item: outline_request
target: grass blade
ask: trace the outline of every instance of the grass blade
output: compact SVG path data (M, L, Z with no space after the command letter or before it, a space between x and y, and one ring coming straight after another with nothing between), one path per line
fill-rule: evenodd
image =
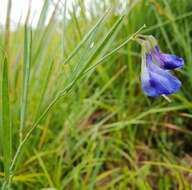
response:
M86 61L82 60L81 61L77 66L74 71L74 75L73 75L75 79L72 83L74 83L80 78L81 78L84 72L85 70L86 72L87 67L90 66L91 63L96 59L108 42L120 25L124 17L125 16L121 16L113 25L107 33L103 38L97 45L96 47ZM82 64L83 63L82 69L79 69L78 66Z
M5 50L9 56L9 48L10 34L10 22L11 12L12 4L12 0L9 0L8 3L7 9L6 22L5 31L5 35L4 39L5 37L4 46Z
M10 174L9 168L11 163L12 153L12 132L11 128L10 109L9 99L8 80L8 67L7 60L4 56L3 62L2 73L2 95L1 99L2 103L2 111L1 115L2 119L2 139L3 155L4 161L3 159L4 164L5 180L6 184L8 183Z
M25 125L25 120L27 109L27 105L28 87L30 71L30 66L31 52L30 54L31 48L31 41L29 37L28 36L27 26L25 26L24 41L24 58L23 75L23 79L21 101L21 105L20 122L20 140L22 140L23 133L23 129Z
M89 38L94 32L102 22L108 13L110 11L107 11L99 20L91 30L86 34L82 40L71 53L66 59L63 64L65 64L69 62L76 54L83 45Z

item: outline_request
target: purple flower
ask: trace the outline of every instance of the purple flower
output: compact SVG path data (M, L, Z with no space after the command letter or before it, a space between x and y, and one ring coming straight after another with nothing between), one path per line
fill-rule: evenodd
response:
M169 73L169 71L165 70L164 69L160 67L162 63L159 62L160 66L157 65L159 64L155 64L153 60L153 53L144 51L143 55L142 56L142 62L141 77L142 87L146 95L151 96L158 96L164 94L170 94L174 93L180 89L181 83L176 77ZM165 63L164 61L164 66L165 64L167 68L167 62ZM176 66L175 62L171 64L174 65Z
M181 67L184 65L184 60L181 58L175 55L169 54L161 53L159 48L158 45L155 45L154 49L152 50L153 54L153 57L154 59L160 67L164 69L169 70Z
M157 40L152 36L146 36L140 35L138 39L137 40L142 46L142 63L141 76L142 88L145 94L149 96L155 96L171 94L176 92L180 89L181 85L181 82L173 75L168 71L173 69L178 68L184 65L184 60L181 58L175 55L167 54L161 52L157 44Z

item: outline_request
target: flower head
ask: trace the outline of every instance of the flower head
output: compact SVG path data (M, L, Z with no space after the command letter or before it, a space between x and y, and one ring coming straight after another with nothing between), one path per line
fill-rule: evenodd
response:
M151 44L151 41L144 41L142 44L142 62L141 77L142 87L145 94L149 96L158 96L164 94L170 94L174 93L179 90L181 86L181 82L167 70L173 69L179 67L181 67L184 63L183 59L178 57L174 55L166 54L161 53L157 45L153 45L154 39Z

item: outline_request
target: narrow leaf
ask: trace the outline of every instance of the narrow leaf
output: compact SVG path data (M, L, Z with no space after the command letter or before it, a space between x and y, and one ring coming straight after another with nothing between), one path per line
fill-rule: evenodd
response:
M2 142L3 154L4 166L5 178L7 182L10 174L9 169L11 163L12 151L12 132L11 128L10 111L9 101L8 82L8 67L7 60L4 56L2 70L2 92L1 102L2 100L2 111L1 115L2 119L2 125L1 123L2 128L1 133L2 131Z
M76 47L72 52L66 59L64 62L64 64L65 64L71 60L76 54L83 45L90 37L102 22L108 13L110 11L108 11L102 16L104 17L101 17L92 29L86 34L82 40Z
M28 91L28 87L30 71L30 67L31 51L31 41L29 37L28 38L27 26L25 26L24 41L24 58L23 75L23 84L22 88L21 103L20 123L20 141L22 138L22 131L25 125L25 120L27 109L27 103Z

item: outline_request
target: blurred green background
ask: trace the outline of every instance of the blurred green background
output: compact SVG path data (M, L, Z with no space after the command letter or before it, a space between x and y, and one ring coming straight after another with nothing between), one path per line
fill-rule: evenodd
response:
M30 5L24 25L20 21L13 30L10 25L11 0L9 0L5 26L0 31L0 74L1 78L0 93L1 100L0 117L0 185L2 189L29 190L43 189L74 190L177 190L192 190L192 100L192 0L74 0L68 7L69 0L58 1L44 0L37 26L31 28L30 19ZM135 41L131 40L137 31L143 34L156 36L162 51L178 55L184 58L185 64L183 68L174 72L182 82L182 89L175 94L169 96L171 103L162 97L152 98L145 96L141 88L140 78L141 62L141 52L140 47ZM54 8L50 16L50 7Z

